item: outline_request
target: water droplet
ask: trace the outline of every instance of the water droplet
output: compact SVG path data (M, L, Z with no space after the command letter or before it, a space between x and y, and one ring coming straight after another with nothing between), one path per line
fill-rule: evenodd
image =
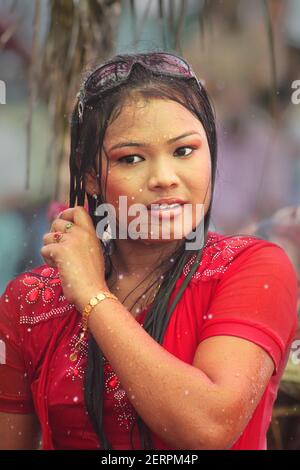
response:
M78 402L78 396L76 396L73 398L73 402L76 402L74 403Z
M27 332L31 332L31 328L27 328Z
M207 317L206 316L205 314L203 317L203 318L205 321Z
M266 283L264 286L265 289L268 289L269 287L268 283L267 285Z
M212 314L208 314L208 319L212 319L213 317L213 315Z
M142 192L144 190L141 188L140 187L139 192Z
M131 398L133 401L135 399L135 395L132 395Z
M123 279L124 276L121 272L118 276L119 279Z
M185 390L184 393L185 395L189 395L189 390Z

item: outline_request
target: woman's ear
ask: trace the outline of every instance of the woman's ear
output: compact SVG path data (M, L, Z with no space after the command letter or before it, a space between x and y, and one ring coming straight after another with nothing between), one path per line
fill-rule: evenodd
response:
M85 185L85 189L88 194L92 196L95 194L99 194L100 192L100 188L98 178L95 169L92 168L85 173L84 177Z

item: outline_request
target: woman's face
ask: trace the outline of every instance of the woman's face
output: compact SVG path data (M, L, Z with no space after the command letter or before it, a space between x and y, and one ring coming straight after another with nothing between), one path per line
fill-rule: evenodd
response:
M162 241L162 225L169 226L170 239L181 239L196 226L208 210L211 194L211 159L206 134L200 121L186 108L175 101L159 99L151 99L146 101L142 98L126 100L118 117L108 127L103 141L101 187L106 188L105 195L106 202L112 204L116 211L117 220L120 221L119 210L120 196L126 196L128 208L134 204L144 204L147 217L147 224L143 223L140 229L147 241L153 243L158 242L153 237L153 233L159 233L158 240ZM147 210L146 206L158 200L167 198L172 203L171 197L182 203L176 208L168 207L163 210ZM192 227L183 216L184 204L190 213ZM136 216L126 214L127 226ZM105 182L107 170L109 176ZM198 205L198 214L195 206Z

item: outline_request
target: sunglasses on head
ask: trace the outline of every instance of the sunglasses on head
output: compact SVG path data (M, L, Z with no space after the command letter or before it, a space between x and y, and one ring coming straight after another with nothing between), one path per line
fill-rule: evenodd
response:
M84 105L92 98L100 92L104 92L126 81L135 65L139 64L143 67L149 70L154 74L188 79L191 78L195 79L197 84L201 89L201 85L191 67L185 60L173 54L162 52L154 52L156 53L141 54L137 57L127 60L125 59L112 62L108 62L101 66L93 72L84 84L84 93L79 93L78 111L80 120L82 120Z

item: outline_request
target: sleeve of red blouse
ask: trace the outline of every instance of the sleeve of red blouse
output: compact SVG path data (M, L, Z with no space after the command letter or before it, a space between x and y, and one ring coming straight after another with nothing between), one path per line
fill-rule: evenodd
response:
M30 413L34 411L28 378L23 358L22 349L22 339L19 333L18 308L17 300L18 294L18 290L16 287L17 280L11 280L8 284L4 293L0 298L0 412L15 413Z
M215 294L210 304L203 327L200 332L200 342L209 337L223 335L236 336L254 342L268 352L276 366L273 374L277 373L280 362L287 352L296 330L297 318L296 308L297 302L297 280L295 271L287 255L279 246L266 242L258 242L257 244L241 253L232 263L220 280L216 288Z

